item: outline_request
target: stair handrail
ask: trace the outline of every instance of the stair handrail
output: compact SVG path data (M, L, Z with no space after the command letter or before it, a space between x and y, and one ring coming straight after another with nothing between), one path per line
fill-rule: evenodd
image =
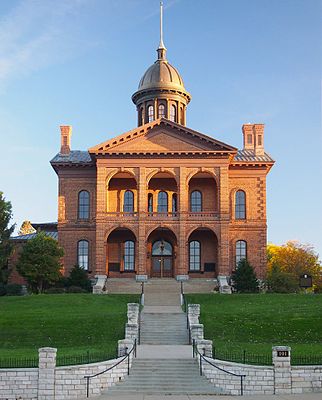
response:
M200 375L202 376L203 371L202 368L202 360L206 361L206 362L214 367L219 370L230 375L235 376L240 378L240 386L241 384L240 391L240 395L243 396L243 378L247 377L246 376L245 374L236 374L232 372L226 370L216 365L212 362L208 360L205 356L200 353L197 347L195 338L194 340L193 338L192 348L193 346L193 356L195 359L195 354L199 355L199 365Z
M88 399L89 395L89 389L90 379L103 374L111 370L120 364L127 359L127 375L130 375L130 356L132 352L134 353L134 357L136 358L137 350L137 343L136 339L134 339L134 343L130 351L127 353L128 348L127 347L125 348L126 352L125 356L121 357L123 358L113 365L102 371L92 375L88 375L84 376L84 379L86 379L86 396Z
M186 297L184 291L184 286L182 280L181 283L181 295L183 303L184 312L186 315L186 327L188 331L189 339L189 344L191 344L191 335L190 324L188 312L188 307Z

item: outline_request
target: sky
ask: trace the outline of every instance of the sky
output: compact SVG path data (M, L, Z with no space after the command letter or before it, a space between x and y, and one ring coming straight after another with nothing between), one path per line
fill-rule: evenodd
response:
M164 38L169 62L179 70L192 97L187 112L187 126L238 148L242 147L242 123L265 123L265 149L277 162L267 177L267 201L268 241L280 245L292 239L313 245L322 258L322 210L321 57L321 27L322 1L315 0L164 0ZM145 70L155 61L159 37L159 0L0 0L0 189L13 206L13 220L19 228L23 220L38 222L57 221L57 177L49 162L60 149L60 125L73 125L72 150L83 150L136 127L136 111L131 99Z

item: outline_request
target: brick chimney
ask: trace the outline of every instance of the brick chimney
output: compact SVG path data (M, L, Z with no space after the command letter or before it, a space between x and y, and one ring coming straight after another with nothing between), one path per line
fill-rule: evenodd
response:
M253 150L255 153L255 155L264 155L264 124L245 124L242 126L243 136L243 149L246 150Z
M61 145L60 154L67 155L69 155L71 148L71 140L72 130L72 126L68 125L66 126L60 126L61 134Z

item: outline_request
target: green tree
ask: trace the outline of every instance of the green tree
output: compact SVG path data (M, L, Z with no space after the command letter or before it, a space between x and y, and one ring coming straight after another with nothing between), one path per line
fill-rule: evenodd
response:
M75 265L71 271L68 280L68 285L71 286L76 286L86 290L87 291L91 291L91 282L88 278L88 273L82 268L77 265Z
M63 249L59 246L57 241L52 238L47 236L44 232L39 232L35 238L29 240L24 246L16 267L18 272L27 280L32 290L38 293L42 293L46 286L53 284L61 278L60 268L61 269L60 259L64 254Z
M12 233L13 233L16 224L10 225L10 221L12 217L12 206L10 202L5 200L3 194L0 190L0 283L7 283L8 278L9 274L8 267L8 259L12 251L12 245L9 240Z
M251 265L246 259L240 260L234 273L232 277L233 281L233 286L236 291L240 293L247 293L258 292L259 284L254 271Z
M269 292L284 293L296 293L299 289L299 282L294 275L288 272L284 271L275 263L270 269L267 274L266 285L267 283L267 288Z

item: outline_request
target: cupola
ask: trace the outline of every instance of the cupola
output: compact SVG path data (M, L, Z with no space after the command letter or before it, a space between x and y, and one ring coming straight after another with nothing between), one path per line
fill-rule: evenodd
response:
M161 118L165 118L182 125L186 125L186 108L191 99L191 95L185 89L182 77L176 68L169 63L166 57L166 49L163 42L163 6L161 1L160 6L160 42L157 50L158 58L145 72L139 83L138 90L132 96L132 100L137 107L138 117L138 126L151 122L156 119Z

